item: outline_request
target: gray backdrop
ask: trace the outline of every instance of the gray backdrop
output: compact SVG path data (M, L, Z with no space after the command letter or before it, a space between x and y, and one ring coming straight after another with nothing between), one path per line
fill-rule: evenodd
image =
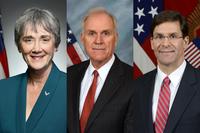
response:
M63 71L66 72L66 0L58 0L60 1L52 0L1 0L0 2L0 6L2 14L2 26L3 30L4 42L6 49L8 60L9 70L10 76L12 76L26 71L27 67L26 63L24 61L21 54L18 51L16 45L15 47L14 38L14 27L16 19L22 14L25 9L32 7L37 7L47 9L51 11L57 16L60 21L61 27L61 43L59 47L58 52L56 52L54 57L54 61L59 68Z
M81 44L79 37L80 39L81 25L81 21L87 10L93 7L102 6L107 9L117 18L118 24L119 37L118 44L116 51L116 53L119 57L121 59L131 65L133 65L133 40L132 42L133 34L133 30L132 32L133 26L133 0L67 0L67 20L70 26L73 33L74 33L79 44ZM82 45L81 45L82 49L83 49Z

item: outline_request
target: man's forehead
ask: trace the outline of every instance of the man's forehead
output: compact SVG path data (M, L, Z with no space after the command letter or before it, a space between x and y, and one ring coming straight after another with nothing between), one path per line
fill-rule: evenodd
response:
M179 32L177 33L181 32L181 30L180 23L178 21L170 22L172 21L168 22L165 22L160 24L155 27L154 32L154 33L157 32L167 32L174 33Z
M110 26L114 26L114 20L111 18L112 17L105 13L94 13L96 14L92 14L89 16L87 18L84 22L85 22L84 25L84 26L93 25L99 24L103 25L107 24L105 25L109 24Z
M114 29L109 27L107 28L102 28L104 27L98 28L93 28L89 27L84 29L86 30L84 31L113 31Z
M100 16L103 17L110 18L112 21L111 15L110 17L107 13L103 12L95 12L86 17L84 21L86 22L87 20L92 19L99 18Z
M180 28L180 22L178 21L167 21L162 23L161 23L155 26L155 28L158 27L163 27L167 28L171 26L173 26L179 28Z

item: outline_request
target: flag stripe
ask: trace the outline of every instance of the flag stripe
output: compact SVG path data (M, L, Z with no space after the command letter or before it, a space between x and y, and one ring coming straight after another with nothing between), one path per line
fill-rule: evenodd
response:
M156 67L157 63L153 50L152 51L150 42L151 38L151 34L150 31L152 20L154 17L156 15L160 12L164 10L174 10L178 11L186 17L190 26L190 38L192 41L186 49L185 52L185 59L192 65L197 68L200 68L200 38L198 38L199 34L200 34L199 30L200 24L199 19L198 19L200 15L200 1L195 0L195 2L190 2L186 0L178 0L177 1L171 0L158 0L160 1L151 0L147 1L135 0L134 3L134 30L133 28L134 34L134 63L135 63L134 67L138 67L139 68L134 69L134 77L140 77L136 74L144 74L150 71ZM185 4L184 8L180 3L179 5L180 1L182 4L182 1L184 1ZM135 72L136 71L140 70L139 71L141 72ZM151 67L148 66L150 65Z
M87 60L87 58L83 51L77 42L77 41L71 29L70 28L69 24L67 22L67 67L72 66L70 65L81 63L83 61Z
M78 54L81 61L85 61L87 58L82 50L77 42L73 45L75 47L73 48L77 51L77 55Z
M6 78L5 73L4 75L4 70L2 65L0 61L0 70L1 76L0 74L0 79L2 79Z
M200 51L198 47L192 42L192 44L191 42L185 51L185 59L196 68L198 68L200 64Z
M0 12L0 66L1 64L0 76L1 80L3 78L9 77L8 60L7 62L7 59L6 50L4 45L3 32L1 22L2 15L1 17L1 10Z
M133 78L136 79L140 76L142 75L142 73L138 66L134 63L133 66L134 66L133 69L134 69L133 74L134 74Z
M185 58L188 60L191 61L196 55L197 53L198 55L198 49L194 49L190 52L190 56Z
M185 53L185 58L189 60L190 60L190 59L194 52L195 54L195 52L199 50L194 46L190 48L189 53L188 51L186 55Z
M186 50L185 49L185 53L186 57L187 55L191 50L195 48L195 44L194 46L193 43L190 43Z
M66 54L67 58L67 67L74 65L73 64L73 63L69 56L67 55L69 54Z
M149 42L150 38L151 37L147 37L147 39L145 39L144 43L141 45L144 50L154 64L155 66L157 64L157 60L152 49L151 50L150 40ZM136 49L136 51L137 51L137 50Z
M77 64L81 62L81 60L78 54L73 46L74 45L68 45L67 48L67 52L69 56L72 60L73 64Z
M139 69L142 73L146 73L149 72L149 71L154 69L155 67L154 63L152 61L141 46L140 45L136 39L134 38L133 37L134 46L133 44L134 48L134 49L138 49L134 51L134 59L135 65L136 63ZM145 64L147 65L142 65Z
M196 53L194 58L188 61L192 62L190 63L195 65L196 64L198 64L200 58L200 54Z

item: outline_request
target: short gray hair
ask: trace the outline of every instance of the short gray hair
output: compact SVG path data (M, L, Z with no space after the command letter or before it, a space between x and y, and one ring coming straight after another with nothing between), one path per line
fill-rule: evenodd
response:
M23 34L24 34L26 26L29 24L32 26L33 30L37 31L37 29L36 29L38 25L42 26L46 31L52 34L53 34L55 41L55 45L56 49L59 45L60 43L60 25L59 21L50 11L43 9L36 8L34 7L35 8L30 8L26 10L25 11L18 19L16 22L15 27L14 36L15 34L15 42L19 50L20 43L20 39Z
M114 15L113 15L104 8L102 7L96 7L91 9L90 9L83 18L82 21L82 29L84 29L84 27L85 23L90 16L94 14L103 13L107 15L112 19L114 27L117 33L117 21Z

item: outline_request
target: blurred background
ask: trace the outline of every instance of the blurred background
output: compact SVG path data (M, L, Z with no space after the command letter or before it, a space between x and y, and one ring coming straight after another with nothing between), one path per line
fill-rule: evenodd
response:
M84 1L76 0L67 0L67 24L68 22L67 31L67 47L68 54L67 59L67 65L69 66L80 62L87 59L88 58L84 51L84 49L80 41L80 34L82 29L81 24L82 19L88 10L95 7L102 7L106 8L109 12L115 16L117 20L117 26L119 35L119 39L117 44L116 53L120 59L130 65L133 65L133 29L133 0L127 0L119 1L113 0L82 0Z
M5 48L1 46L0 51L0 62L1 60L0 69L0 78L3 78L1 73L2 69L1 65L2 66L5 67L4 59L2 59L2 58L4 51L5 50L7 54L8 67L9 75L10 76L16 75L25 72L27 68L27 66L23 59L21 54L18 51L14 41L14 27L16 20L27 8L34 7L38 7L44 9L46 9L52 12L57 16L60 21L61 29L61 42L57 52L55 54L53 59L56 64L60 70L66 72L67 61L66 60L66 0L59 0L59 2L54 0L5 0L1 0L0 2L1 18L1 27L2 25L1 33L4 43ZM2 43L2 38L1 40L1 45Z

